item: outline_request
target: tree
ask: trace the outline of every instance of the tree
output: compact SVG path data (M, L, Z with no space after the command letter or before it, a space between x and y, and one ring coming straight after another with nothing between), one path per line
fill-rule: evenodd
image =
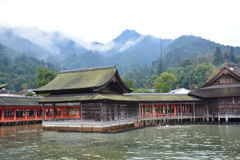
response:
M154 83L154 88L156 89L155 92L157 93L161 92L159 93L164 93L169 92L172 88L173 83L177 82L178 81L174 75L170 73L166 72L163 72L160 77L157 78Z
M128 79L124 79L123 81L125 85L129 88L133 89L134 87L134 80Z
M34 96L36 95L32 92L26 92L25 96Z
M26 83L23 83L21 86L26 92L28 88L28 84Z
M221 49L218 47L216 47L216 49L214 53L214 59L213 63L215 66L220 65L223 63L223 55Z
M235 63L237 63L237 61L234 51L233 47L231 47L229 54L229 61Z
M215 69L213 65L205 62L197 66L194 70L193 76L193 80L192 84L195 85L190 89L196 89L198 87L202 85L207 81L208 77L210 77L212 73Z
M152 91L145 88L142 88L141 86L141 88L134 90L133 93L154 93Z
M226 51L224 51L223 57L224 61L229 61L230 57L228 52Z
M37 86L38 88L45 85L51 81L56 77L57 74L58 73L51 70L49 70L44 67L38 67L36 68L37 72L36 80Z
M178 67L185 67L189 65L193 65L192 64L190 59L185 59L179 63Z

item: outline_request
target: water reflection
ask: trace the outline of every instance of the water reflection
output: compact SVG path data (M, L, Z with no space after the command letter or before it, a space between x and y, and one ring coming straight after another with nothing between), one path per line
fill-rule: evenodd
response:
M117 134L79 133L65 133L46 131L41 131L41 125L26 125L22 126L0 127L0 159L240 159L240 126L219 126L215 125L180 126L164 126L141 129Z

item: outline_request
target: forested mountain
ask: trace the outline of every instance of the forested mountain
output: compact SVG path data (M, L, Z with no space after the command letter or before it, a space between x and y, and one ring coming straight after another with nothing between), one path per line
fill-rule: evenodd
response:
M115 64L119 64L120 71L123 72L132 68L141 67L145 65L149 65L152 61L158 57L160 53L160 39L149 35L142 35L138 33L134 30L128 30L123 31L120 35L108 43L104 44L98 42L94 42L88 45L85 45L85 47L67 36L59 32L48 33L37 29L38 28L29 27L31 28L19 27L10 29L1 27L0 30L0 43L9 47L15 51L25 53L26 56L31 56L48 62L52 62L59 65L61 68L68 69L73 69L95 67ZM166 40L162 40L162 44L163 48L173 41L167 38Z
M205 82L211 76L213 72L219 69L229 61L238 64L240 61L240 47L235 47L225 46L199 37L191 36L182 36L174 40L168 39L161 39L148 35L142 35L133 30L125 30L117 37L112 40L108 43L104 44L97 42L93 42L87 45L83 45L78 42L59 32L48 33L34 28L20 28L9 29L0 28L0 84L8 83L8 89L20 91L23 83L27 84L31 89L36 87L35 79L36 67L40 66L44 66L54 71L104 66L118 64L117 67L123 79L134 82L134 88L145 88L149 89L153 87L153 83L158 76L165 71L173 74L177 77L178 81L174 83L174 87L182 87L190 89L194 89ZM163 56L162 62L160 59L160 48L162 48Z
M22 84L26 84L23 86L28 88L28 89L32 88L36 88L36 83L35 79L36 73L36 67L42 66L55 71L59 70L54 64L50 63L46 63L42 60L39 60L33 57L28 57L24 54L22 53L18 53L1 44L0 45L0 84L8 84L7 89L9 90L13 90L20 91L24 89Z
M191 35L189 36L182 36L176 39L163 50L164 57L167 63L166 65L169 67L176 67L179 62L184 59L188 57L190 57L191 54L195 53L198 55L202 56L208 53L213 53L216 48L217 47L218 47L223 51L228 51L230 50L230 46L225 46L218 43L213 42L209 40L204 39L200 37L196 37ZM235 52L238 54L240 54L240 47L234 47Z
M0 28L0 43L5 46L7 46L13 50L14 51L18 52L25 53L26 56L31 56L40 59L42 59L51 53L49 52L43 48L29 41L29 40L22 37L16 34L15 34L13 30L1 27Z

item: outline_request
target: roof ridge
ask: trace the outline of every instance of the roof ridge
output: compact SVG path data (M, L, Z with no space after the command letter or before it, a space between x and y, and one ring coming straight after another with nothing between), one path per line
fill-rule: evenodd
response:
M177 96L182 95L187 95L189 94L181 93L124 93L124 96L138 95L144 95L148 96L157 95L179 95Z
M58 74L65 73L69 73L80 72L91 71L102 70L109 69L113 69L118 65L110 65L112 66L107 66L92 68L88 68L80 69L70 70L62 71L58 72Z

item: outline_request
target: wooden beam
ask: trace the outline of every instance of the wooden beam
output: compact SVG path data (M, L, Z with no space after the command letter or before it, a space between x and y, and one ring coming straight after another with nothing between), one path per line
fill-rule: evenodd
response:
M53 105L53 119L55 122L56 115L55 111L56 113L56 107L54 102Z

